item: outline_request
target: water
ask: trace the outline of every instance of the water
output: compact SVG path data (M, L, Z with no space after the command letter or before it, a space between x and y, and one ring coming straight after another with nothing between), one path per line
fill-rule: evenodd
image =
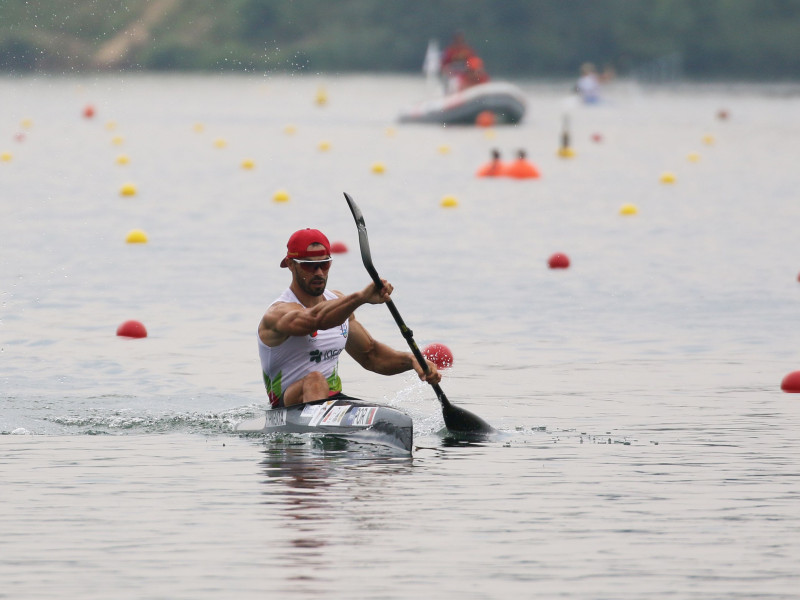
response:
M404 77L134 77L1 79L0 151L14 154L0 165L0 433L0 598L209 598L227 597L472 598L797 598L800 404L779 389L783 375L800 367L798 302L800 261L795 140L800 132L797 87L722 85L643 90L619 81L601 106L581 107L564 100L570 83L524 82L530 111L521 126L492 129L396 126L398 107L427 97L424 82ZM476 445L449 441L434 394L410 374L387 378L361 371L348 356L341 363L346 392L394 405L414 416L416 450L409 458L370 448L288 436L268 440L235 436L233 424L255 414L265 402L256 354L255 327L266 306L288 282L278 263L292 230L317 226L352 249L335 259L330 286L349 292L367 284L344 191L350 193L364 211L376 268L397 287L393 299L421 346L437 340L452 348L456 362L441 384L450 399L501 429L499 437ZM496 146L507 159L522 147L543 173L541 181L479 180L472 175ZM384 307L363 307L357 316L376 338L402 349L404 342ZM575 159L556 157L563 112L569 111ZM124 340L113 333L128 318L146 323L148 339ZM551 272L545 262L557 250L570 255L571 269ZM134 227L148 232L144 246L123 243ZM320 85L331 99L323 108L313 102ZM135 198L118 195L126 181L138 186ZM639 207L636 217L618 215L625 202ZM444 195L457 197L457 209L439 207ZM658 183L663 171L676 173L675 185ZM271 201L280 188L288 190L290 203ZM97 108L94 120L80 116L89 102ZM376 160L387 166L383 176L370 172Z

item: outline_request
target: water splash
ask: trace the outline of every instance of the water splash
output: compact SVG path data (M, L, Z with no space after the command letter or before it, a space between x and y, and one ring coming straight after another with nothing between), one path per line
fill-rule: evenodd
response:
M131 409L93 409L82 415L48 417L46 420L59 425L77 434L95 435L112 434L184 432L189 433L220 434L232 433L236 424L245 418L252 417L258 409L254 405L229 409L219 412L167 412L159 413L147 412Z

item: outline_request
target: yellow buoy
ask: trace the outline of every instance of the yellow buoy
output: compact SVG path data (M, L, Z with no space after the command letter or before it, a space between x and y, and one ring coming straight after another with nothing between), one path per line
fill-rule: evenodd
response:
M129 232L126 237L126 242L131 244L136 243L147 243L148 239L147 234L143 231L139 229L134 229Z
M691 162L699 162L701 158L698 152L692 152L687 155L687 159Z
M227 146L227 142L226 140L221 138L218 138L214 140L214 147L221 149L225 148Z
M638 208L633 204L624 204L620 209L620 215L636 215L638 212Z
M495 130L491 129L486 129L484 132L484 137L487 139L493 139L497 136Z
M392 127L388 127L387 129L386 127L385 133L387 137L394 137L396 134L396 129Z
M118 146L123 144L124 142L124 138L120 136L114 136L111 141L113 145L117 145Z
M705 135L702 139L703 143L707 145L713 145L715 142L714 136L710 135Z
M204 125L201 123L195 123L193 127L193 130L197 133L202 133L204 130Z
M26 129L30 129L33 125L33 123L32 119L28 118L24 118L21 122L21 126Z
M296 128L297 127L292 124L287 124L284 128L284 133L288 135L294 135L296 132Z
M328 100L328 96L326 91L324 87L320 86L317 91L315 99L316 104L320 106L324 106Z
M241 164L241 168L249 170L254 168L255 164L253 160L251 159L244 159Z
M120 190L120 194L123 196L133 196L137 194L137 189L135 185L131 183L124 183Z
M13 155L9 152L4 152L0 155L0 159L4 162L9 162L13 159Z
M666 171L662 173L659 180L662 183L666 184L670 184L675 183L676 177L674 173Z
M116 164L121 165L127 165L129 162L129 157L125 154L120 154L116 159Z
M383 162L377 161L372 164L371 169L373 173L378 174L383 174L385 171L385 166Z
M290 201L290 197L288 193L285 189L279 189L274 193L273 198L274 202L283 203Z
M568 146L560 147L557 153L559 157L564 158L573 158L576 154L574 150Z
M438 146L438 152L443 155L450 153L451 149L449 145L445 144L441 144L443 145Z
M108 121L105 125L106 130L107 130L111 131L115 129L117 125L115 121Z
M451 195L447 195L442 198L440 205L447 208L457 207L458 203L457 199Z
M325 140L321 140L318 144L318 148L319 150L325 152L331 149L331 144L329 141Z

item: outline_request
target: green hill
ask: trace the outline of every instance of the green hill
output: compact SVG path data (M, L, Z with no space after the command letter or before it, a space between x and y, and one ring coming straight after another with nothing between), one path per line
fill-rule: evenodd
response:
M573 76L583 61L612 65L620 73L641 72L669 58L682 73L691 78L796 79L800 73L800 0L263 0L229 0L211 3L194 0L0 0L0 71L15 73L38 71L58 73L130 70L189 70L275 72L414 72L419 71L427 42L432 38L444 45L456 29L463 30L492 73L523 77Z

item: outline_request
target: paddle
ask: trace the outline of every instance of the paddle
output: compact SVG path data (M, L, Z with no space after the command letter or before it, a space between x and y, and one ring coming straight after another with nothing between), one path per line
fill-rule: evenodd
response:
M487 434L495 431L492 427L479 417L466 410L452 405L438 384L431 384L441 404L445 425L451 432L461 434ZM354 201L348 194L343 193L352 213L358 229L359 243L363 264L377 287L381 288L383 284L372 262L365 222L362 213ZM427 363L413 338L413 333L406 325L392 301L388 300L385 304L389 309L403 336L406 340L414 356L427 375L428 372Z

